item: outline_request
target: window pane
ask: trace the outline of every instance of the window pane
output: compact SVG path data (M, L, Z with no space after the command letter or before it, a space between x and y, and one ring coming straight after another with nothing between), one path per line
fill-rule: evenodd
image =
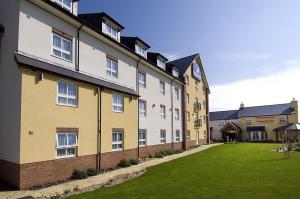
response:
M64 5L68 6L66 7L71 7L71 0L63 0Z
M74 105L74 107L77 103L76 104L76 99L74 99L68 98L68 104L70 105Z
M61 94L67 94L67 84L62 82L58 82L58 93Z
M58 146L66 146L67 144L67 138L66 134L58 134Z
M112 137L112 141L115 142L117 141L117 134L115 132Z
M57 149L57 155L58 157L65 156L66 156L66 150L64 149Z
M58 97L58 103L61 104L67 104L67 98L65 97Z
M62 54L62 58L66 59L67 60L71 60L71 56L69 54L63 53Z
M69 84L68 87L68 94L71 96L76 96L77 90L76 92L77 88L76 85L72 84Z
M75 155L75 148L70 148L66 150L67 152L66 156L67 155L68 156Z
M53 49L53 54L56 56L61 57L61 52L57 50Z
M76 135L74 134L68 134L68 143L69 141L68 145L76 145Z
M66 51L70 52L71 50L71 43L69 41L65 40L63 40L63 49Z
M59 36L53 35L53 46L60 48L61 48L61 38L57 37Z

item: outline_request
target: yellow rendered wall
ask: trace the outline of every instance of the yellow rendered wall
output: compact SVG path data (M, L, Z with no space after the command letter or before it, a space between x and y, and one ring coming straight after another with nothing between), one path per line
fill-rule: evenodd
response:
M138 142L138 120L137 115L138 113L137 108L138 104L137 103L138 101L136 97L131 97L127 95L115 92L108 90L104 90L102 93L102 121L101 140L102 138L101 153L112 152L112 130L115 128L119 128L124 129L123 149L125 150L137 148ZM124 96L124 112L118 113L112 111L112 94L118 94Z
M44 73L44 80L36 83L36 73L30 70L22 69L21 74L22 72L21 123L21 164L26 163L36 162L56 159L56 128L79 128L78 139L78 156L97 154L97 94L94 87L84 83L75 82L49 74ZM56 104L57 92L57 80L62 80L76 83L78 87L78 107L73 107L61 106ZM29 131L33 131L33 135L29 135Z
M203 121L206 114L206 111L203 105L203 101L205 101L206 97L205 98L205 93L203 93L203 81L198 82L198 91L196 91L195 86L195 80L196 80L192 75L192 66L190 66L187 70L185 74L185 76L189 76L189 82L188 86L186 83L186 93L189 94L189 103L186 104L186 111L191 113L190 114L190 121L187 121L187 130L190 130L190 140L196 140L196 134L198 130L199 132L199 139L206 139L206 137L205 130L207 133L206 124L207 121ZM198 102L201 103L201 109L199 112L199 116L201 116L202 121L202 125L199 129L195 129L194 126L194 121L196 118L196 113L194 113L194 105L196 96L198 98ZM199 66L201 65L199 62Z

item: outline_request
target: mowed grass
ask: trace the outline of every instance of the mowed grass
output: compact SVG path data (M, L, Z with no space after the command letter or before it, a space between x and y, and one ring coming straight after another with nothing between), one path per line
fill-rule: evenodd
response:
M292 159L284 161L282 153L277 153L270 151L276 144L231 144L217 146L201 152L160 165L149 168L145 175L125 183L109 188L102 188L93 192L86 193L76 196L70 197L73 199L89 199L93 198L106 199L203 199L248 199L265 199L300 198L300 154L296 153L292 154Z

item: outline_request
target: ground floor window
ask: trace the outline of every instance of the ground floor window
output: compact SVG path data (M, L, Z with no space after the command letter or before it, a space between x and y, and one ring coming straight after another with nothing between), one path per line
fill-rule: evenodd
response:
M254 141L259 141L263 139L263 132L259 131L254 131L250 132L250 139Z
M77 140L77 133L75 132L57 132L56 139L56 148L57 158L63 158L74 157L76 156Z
M160 133L160 143L166 143L166 130L161 130Z
M144 132L140 131L139 134L139 146L146 146L146 132Z
M176 134L175 141L178 142L180 141L180 130L176 130Z
M113 132L112 135L112 151L119 151L123 150L123 132Z

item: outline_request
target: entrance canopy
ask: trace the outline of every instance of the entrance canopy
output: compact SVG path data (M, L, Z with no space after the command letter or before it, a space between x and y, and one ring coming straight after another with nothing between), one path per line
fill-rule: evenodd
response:
M238 127L235 123L231 122L227 122L225 126L220 130L220 132L231 133L240 133L241 131L240 127Z
M274 131L278 132L289 131L300 131L300 124L298 123L292 123L282 126L279 127L274 129Z
M265 127L263 126L256 126L252 127L247 127L247 132L255 132L256 131L265 132Z

